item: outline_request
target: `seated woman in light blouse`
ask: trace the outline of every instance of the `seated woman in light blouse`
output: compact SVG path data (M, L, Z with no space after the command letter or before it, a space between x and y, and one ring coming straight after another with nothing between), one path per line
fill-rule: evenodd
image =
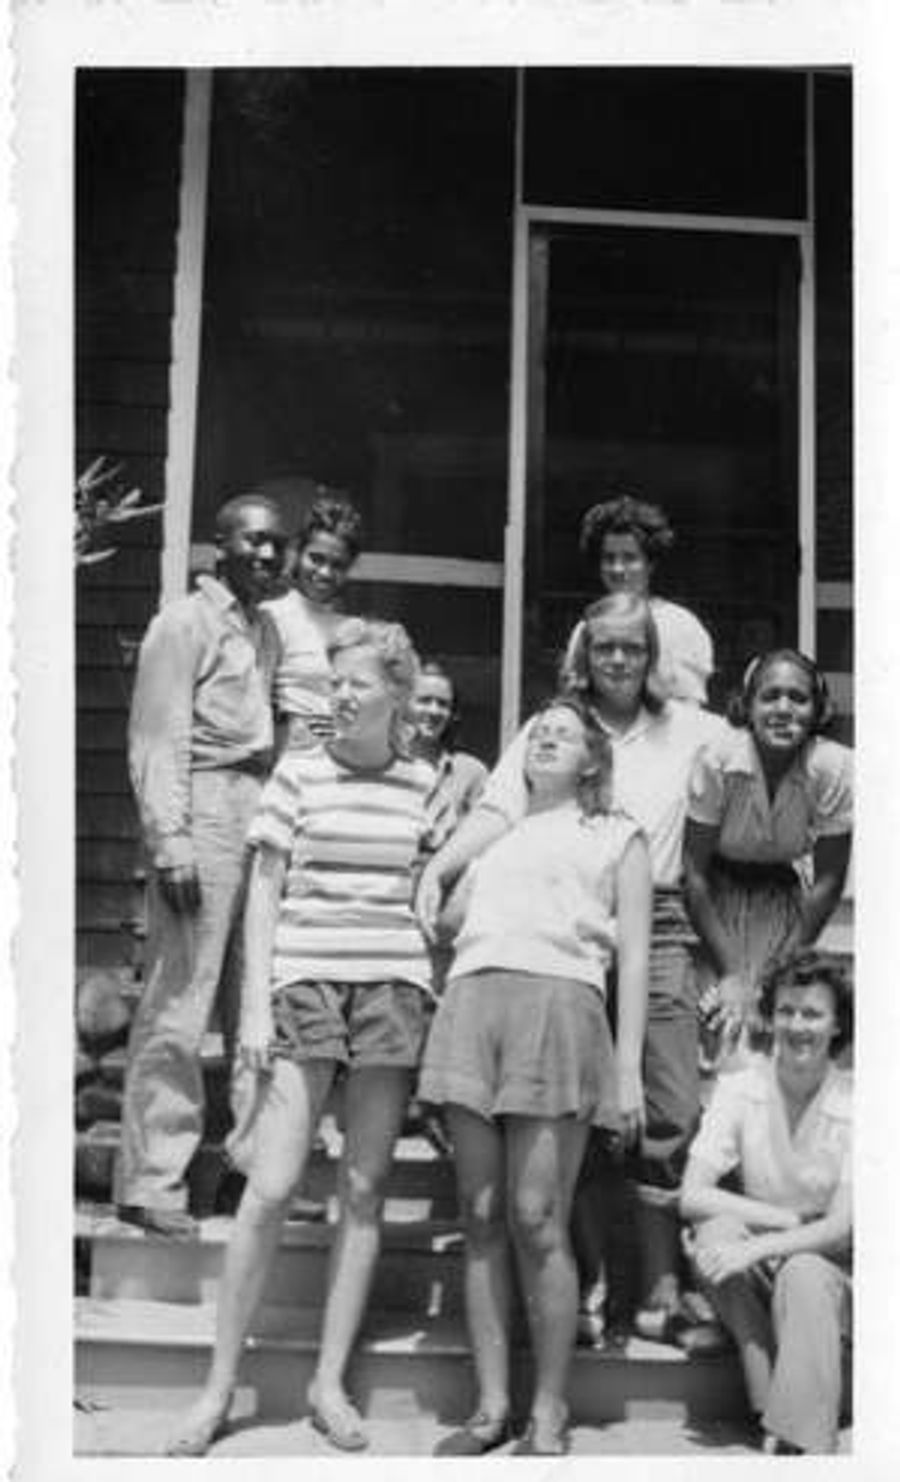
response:
M694 1226L685 1243L719 1313L738 1345L750 1407L761 1429L763 1450L774 1453L828 1453L837 1450L844 1348L850 1334L852 1078L851 1072L838 1069L833 1060L852 1036L852 994L842 970L824 954L809 949L777 964L764 977L759 1009L772 1034L772 1055L754 1057L745 1068L720 1078L691 1150L682 1188L681 1213ZM737 1187L722 1186L729 1175Z

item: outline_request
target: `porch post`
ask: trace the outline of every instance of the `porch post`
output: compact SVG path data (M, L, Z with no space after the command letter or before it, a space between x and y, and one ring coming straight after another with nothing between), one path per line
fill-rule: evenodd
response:
M799 465L798 471L800 568L798 600L798 636L800 649L812 657L816 655L816 537L817 533L816 504L815 309L815 166L814 73L810 71L806 77L806 142L807 198L806 222L800 238L801 276L799 299Z
M161 576L161 602L165 602L186 592L188 574L201 334L212 80L211 69L191 69L186 72L180 187L172 320Z
M510 740L518 725L521 689L526 497L527 411L528 222L523 209L522 194L524 131L524 72L520 67L517 71L515 132L515 172L513 216L513 263L507 518L505 528L500 740L501 748Z

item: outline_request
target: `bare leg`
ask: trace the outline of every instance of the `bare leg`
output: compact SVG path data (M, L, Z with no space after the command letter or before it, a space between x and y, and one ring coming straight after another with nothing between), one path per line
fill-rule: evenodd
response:
M408 1101L411 1077L408 1070L389 1067L365 1067L350 1072L345 1089L345 1140L340 1176L340 1219L330 1257L327 1295L318 1365L309 1392L310 1405L332 1430L357 1436L354 1447L364 1443L357 1416L344 1391L344 1373L364 1314L380 1244L380 1225L386 1181Z
M509 1326L511 1278L509 1244L505 1211L505 1151L502 1127L457 1104L448 1106L448 1119L455 1156L460 1208L465 1234L465 1295L467 1319L479 1389L479 1411L492 1420L507 1416L509 1408Z
M578 1297L578 1280L568 1233L574 1189L587 1135L587 1124L571 1118L548 1119L509 1117L507 1128L508 1164L508 1198L512 1228L532 1336L535 1362L535 1387L531 1410L536 1429L551 1438L560 1431L566 1416L565 1390L576 1330Z
M256 1130L253 1158L248 1181L234 1223L219 1291L215 1345L212 1363L203 1392L168 1446L169 1454L201 1455L208 1447L226 1417L236 1379L243 1344L264 1288L292 1192L303 1175L315 1130L334 1074L332 1062L311 1062L302 1066L281 1057L276 1061Z

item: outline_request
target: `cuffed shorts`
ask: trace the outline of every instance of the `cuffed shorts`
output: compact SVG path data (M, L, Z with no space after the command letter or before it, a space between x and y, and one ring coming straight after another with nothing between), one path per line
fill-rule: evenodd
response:
M416 1068L419 1064L426 1031L426 996L420 988L403 981L352 983L325 981L300 981L275 991L272 1002L273 1030L272 1054L303 1063L314 1060L334 1061L351 1068L374 1067Z
M451 980L437 1010L427 1044L419 1088L421 1100L460 1105L490 1120L503 1115L589 1118L604 1099L613 1097L615 1082L614 1052L602 997L594 988L581 982L515 972L487 970Z

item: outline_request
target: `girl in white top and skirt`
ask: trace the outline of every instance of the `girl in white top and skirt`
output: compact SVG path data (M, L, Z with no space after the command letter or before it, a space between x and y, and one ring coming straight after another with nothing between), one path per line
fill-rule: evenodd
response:
M625 1124L638 1130L644 1114L640 1067L646 1006L651 888L647 846L634 820L604 808L610 765L609 743L589 711L575 700L554 700L533 723L523 761L528 798L525 818L477 858L447 991L434 1019L420 1082L420 1097L445 1106L453 1142L466 1238L466 1306L479 1386L479 1409L442 1450L470 1456L491 1450L509 1438L509 1367L510 1249L514 1250L534 1344L535 1377L530 1421L520 1454L559 1455L566 1451L566 1379L576 1331L578 1280L569 1238L571 1203L591 1119L602 1102L616 1104ZM606 976L615 953L618 962L619 1014L617 1049L613 1051L604 1006ZM426 897L425 932L434 932L433 899Z

